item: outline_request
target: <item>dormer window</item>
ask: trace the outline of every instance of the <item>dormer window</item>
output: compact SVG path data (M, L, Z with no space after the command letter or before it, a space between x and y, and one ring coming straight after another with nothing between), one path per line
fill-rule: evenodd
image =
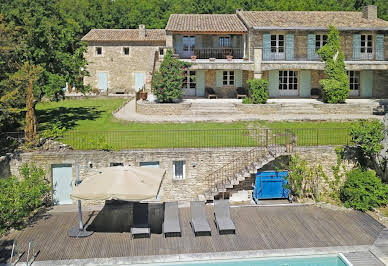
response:
M123 47L122 53L124 54L122 55L129 55L129 47Z
M96 56L102 56L102 47L97 47L96 46L95 51Z

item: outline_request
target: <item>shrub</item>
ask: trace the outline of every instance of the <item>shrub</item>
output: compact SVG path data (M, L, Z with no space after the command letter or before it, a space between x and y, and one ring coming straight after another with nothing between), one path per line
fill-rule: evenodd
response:
M153 93L157 98L159 102L172 102L177 99L181 97L183 93L183 81L185 77L185 73L187 69L191 64L186 62L181 61L176 58L174 58L171 50L167 50L165 55L163 61L160 66L160 70L153 75L152 84L152 89Z
M357 168L352 170L347 173L347 178L340 192L340 198L346 207L350 207L362 211L370 210L374 208L388 204L388 185L382 183L373 170L364 170L360 168Z
M327 44L318 50L319 55L325 63L325 72L329 78L321 80L320 84L323 88L323 100L328 103L344 103L349 94L349 81L346 72L344 59L344 55L341 49L339 33L336 27L330 26L328 35Z
M64 132L66 131L66 127L62 127L62 128L59 127L55 124L54 124L51 129L47 129L45 130L41 133L41 137L47 139L55 139L59 137L63 137Z
M20 170L22 178L20 181L17 177L12 177L5 179L0 179L0 234L11 228L21 228L25 223L27 217L29 217L34 210L49 203L51 189L48 181L44 179L45 173L42 169L35 166L24 164Z
M247 81L247 82L249 86L249 97L244 98L243 103L246 104L264 104L267 102L268 98L268 81L263 79L252 79Z
M353 143L357 145L362 151L365 156L371 157L376 154L380 152L382 148L382 143L381 143L384 138L384 126L382 122L377 120L370 120L372 121L365 120L361 120L357 123L354 123L351 128L350 135Z

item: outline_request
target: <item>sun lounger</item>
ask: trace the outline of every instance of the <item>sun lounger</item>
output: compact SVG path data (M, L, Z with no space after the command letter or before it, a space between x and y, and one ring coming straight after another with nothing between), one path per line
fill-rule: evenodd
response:
M192 228L195 235L196 236L200 234L206 234L211 235L211 229L208 220L206 216L205 205L205 203L200 201L192 201L194 202L190 202L191 216L191 221L190 223Z
M144 235L148 237L151 237L151 231L150 226L148 223L148 208L147 204L137 203L135 203L133 209L133 223L130 227L130 230L132 239L137 235Z
M178 202L167 202L165 203L164 216L164 221L162 226L162 230L165 238L168 235L177 235L181 236L181 228L180 224L179 215Z
M133 239L135 235L147 235L145 236L150 237L151 235L151 233L149 225L135 225L131 227L131 233L132 239Z
M216 226L219 233L219 234L224 233L231 233L235 234L236 229L234 223L231 218L229 200L215 200L214 203L214 207L215 211L214 213Z

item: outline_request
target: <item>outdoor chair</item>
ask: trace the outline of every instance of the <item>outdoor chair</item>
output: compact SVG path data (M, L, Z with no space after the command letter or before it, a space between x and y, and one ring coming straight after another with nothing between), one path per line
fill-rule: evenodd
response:
M164 221L162 227L162 231L165 238L167 235L176 236L181 236L181 229L179 217L179 213L178 202L167 202L165 203L164 216Z
M133 223L130 227L130 230L132 239L137 235L144 235L148 237L151 237L151 231L150 226L148 223L148 218L147 211L148 213L148 208L146 204L135 203L133 209L133 214L134 212L133 219Z
M236 90L237 95L237 99L241 99L247 97L248 95L248 94L247 90L243 87L238 87Z
M321 98L322 94L322 92L320 88L312 88L310 93L310 97L313 99L317 99Z
M214 209L215 223L219 234L226 233L231 233L235 234L236 230L235 225L232 219L231 218L230 211L230 207L229 200L215 200L214 203Z
M207 94L208 99L212 99L212 98L216 99L218 98L213 88L205 88L206 96Z
M191 216L191 220L190 224L193 230L195 236L202 234L211 235L211 229L207 218L206 215L205 207L205 203L201 201L191 201L190 204Z

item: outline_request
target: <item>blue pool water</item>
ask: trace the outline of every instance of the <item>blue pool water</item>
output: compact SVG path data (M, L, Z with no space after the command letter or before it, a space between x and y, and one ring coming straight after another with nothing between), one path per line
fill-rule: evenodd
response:
M315 257L300 257L280 258L244 260L236 260L222 261L218 260L202 262L183 263L173 264L168 265L191 266L347 266L346 262L343 262L341 258L337 256L317 256Z

